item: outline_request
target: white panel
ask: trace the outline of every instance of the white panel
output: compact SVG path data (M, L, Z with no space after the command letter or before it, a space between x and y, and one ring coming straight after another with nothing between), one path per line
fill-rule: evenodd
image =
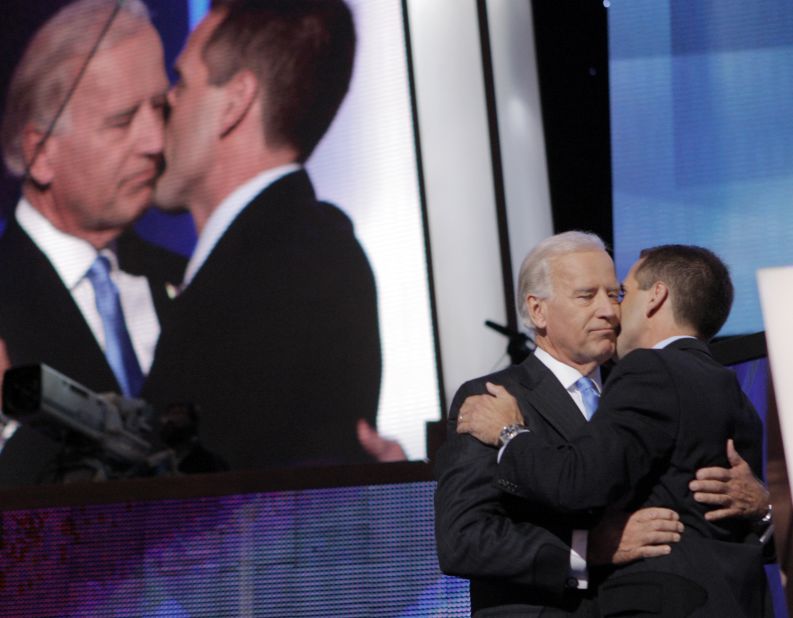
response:
M793 482L793 380L793 322L790 318L793 305L793 266L786 267L762 269L758 271L757 276L770 365L786 460L788 477Z
M444 380L448 399L463 381L482 375L503 363L506 341L483 325L485 319L504 321L505 311L493 190L492 170L476 5L475 0L408 0L408 13L412 42L419 125L423 159Z
M553 233L553 227L535 49L533 24L530 1L488 0L487 6L503 171L513 277L517 277L522 260L533 246Z
M430 305L430 296L411 109L403 15L400 0L347 0L355 19L357 35L356 61L350 90L332 125L308 163L319 197L337 204L349 214L354 222L356 234L367 254L376 278L383 367L377 423L380 434L398 439L410 459L423 459L426 455L425 422L438 420L441 413Z

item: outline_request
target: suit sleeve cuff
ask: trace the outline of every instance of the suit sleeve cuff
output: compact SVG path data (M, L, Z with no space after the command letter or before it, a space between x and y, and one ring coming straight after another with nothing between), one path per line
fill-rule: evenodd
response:
M497 463L500 463L504 452L511 442L511 439L505 442L500 448L497 455ZM523 433L530 433L530 431L527 427L522 429L519 429L513 438Z
M586 561L588 538L588 531L581 529L574 529L572 533L570 559L570 578L577 580L577 589L588 589L588 574Z

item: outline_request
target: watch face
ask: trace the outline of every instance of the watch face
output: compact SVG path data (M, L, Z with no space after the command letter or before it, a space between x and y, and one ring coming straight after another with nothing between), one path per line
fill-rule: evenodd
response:
M530 430L526 426L519 424L512 424L504 427L501 431L499 435L499 442L502 447L520 433L529 432Z
M504 427L501 431L499 436L499 440L502 446L514 437L518 433L519 426L512 424Z

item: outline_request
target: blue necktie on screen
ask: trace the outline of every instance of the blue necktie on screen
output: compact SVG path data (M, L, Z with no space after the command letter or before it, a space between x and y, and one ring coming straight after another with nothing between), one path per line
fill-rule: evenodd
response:
M97 310L102 320L105 337L105 353L107 360L119 383L123 395L135 397L139 394L143 381L143 375L126 326L117 288L110 277L110 264L107 257L99 255L91 266L86 275L93 286Z
M587 420L590 420L597 410L599 402L600 396L592 380L587 377L582 377L574 383L582 397Z

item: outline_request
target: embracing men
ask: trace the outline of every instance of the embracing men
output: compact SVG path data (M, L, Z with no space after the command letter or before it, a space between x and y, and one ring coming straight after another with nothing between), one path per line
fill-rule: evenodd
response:
M674 246L649 250L633 268L621 290L602 240L592 235L572 232L549 238L529 253L521 269L519 286L523 317L534 327L538 349L524 364L463 386L453 406L450 420L457 431L439 456L437 510L438 550L442 568L472 578L472 608L483 616L514 615L710 615L753 616L768 613L762 549L753 520L761 517L768 499L736 453L724 456L729 437L760 475L761 423L741 392L734 376L711 359L705 343L726 321L733 295L727 270L713 254L701 248ZM689 486L699 469L734 464L729 474L741 473L754 498L715 514L696 501L737 501L734 485L719 486L714 494L692 496ZM625 553L622 546L632 538L631 525L644 508L674 508L681 522L664 510L657 534ZM622 359L608 380L600 407L597 403L601 387L598 365L611 358L616 349ZM599 555L603 539L616 535L618 547L612 555ZM664 349L627 354L631 349L657 346ZM617 524L638 508L622 532ZM623 565L615 569L594 568L607 562ZM483 551L491 553L486 568L481 561ZM624 292L620 332L620 297ZM716 520L722 514L742 516ZM490 447L463 433L470 432Z
M201 442L230 469L370 461L369 449L357 439L359 423L375 426L380 386L381 360L375 280L349 219L339 208L318 200L303 165L332 122L349 88L356 46L353 16L343 0L214 0L208 15L191 35L176 65L180 80L169 90L159 38L142 0L75 0L48 20L30 41L9 88L3 126L3 150L7 166L23 180L23 197L0 243L0 277L0 367L44 362L91 389L144 397L161 411L176 403L196 404ZM0 487L50 480L62 447L23 426L0 453ZM129 229L153 200L166 209L189 209L200 235L190 263L136 238ZM115 312L111 320L99 306L106 295Z

